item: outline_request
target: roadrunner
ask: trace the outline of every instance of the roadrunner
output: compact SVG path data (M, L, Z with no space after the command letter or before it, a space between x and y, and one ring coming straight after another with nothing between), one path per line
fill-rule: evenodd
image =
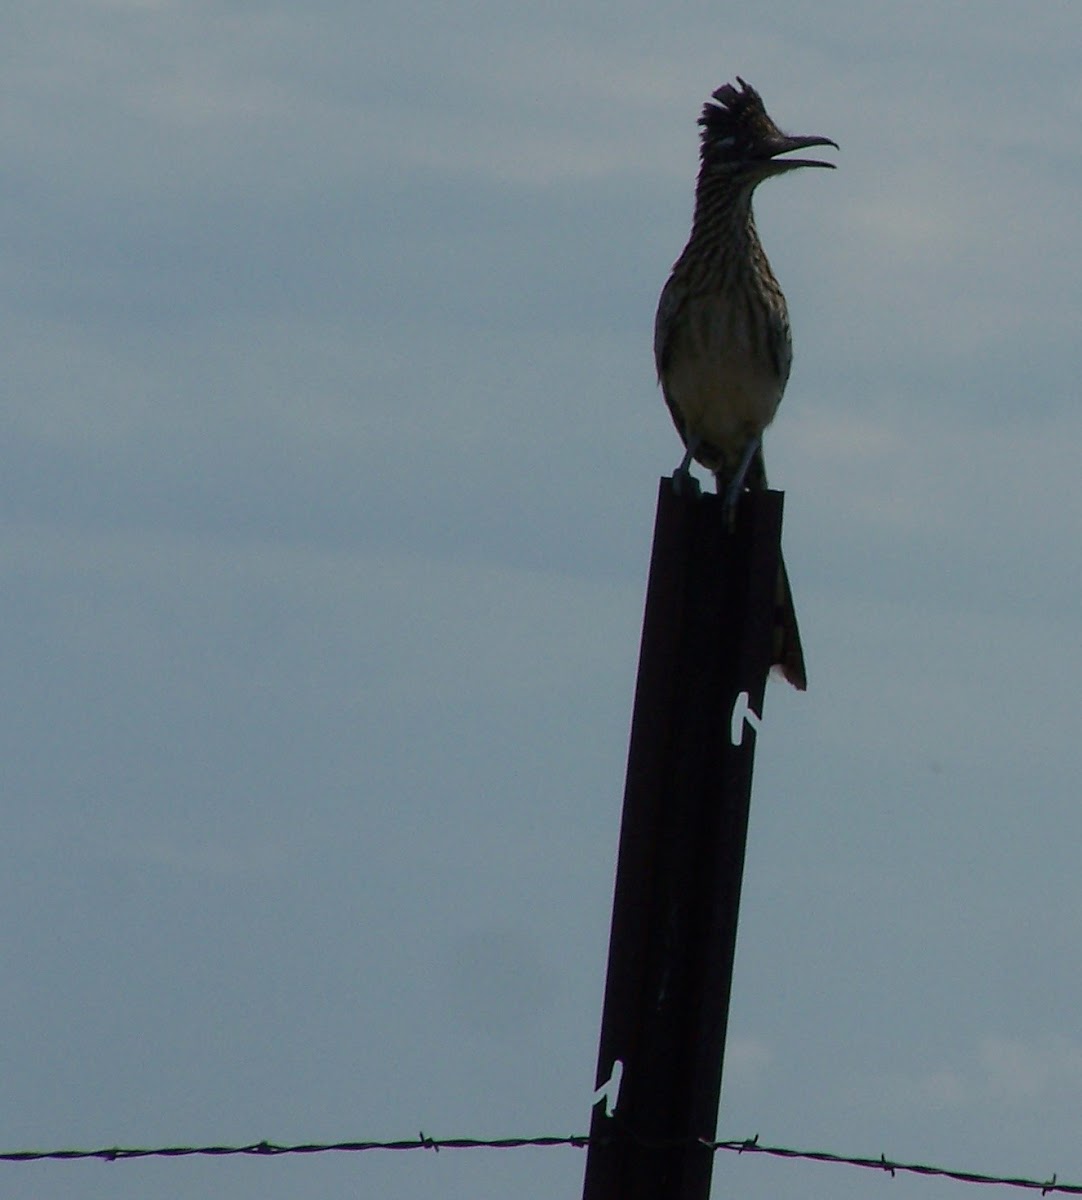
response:
M687 481L692 458L712 471L730 519L743 488L766 488L761 436L778 409L791 368L791 341L786 303L757 236L752 210L752 192L763 179L802 167L833 167L832 163L809 159L777 157L793 150L836 143L822 136L793 137L782 133L767 114L759 94L739 77L739 89L729 83L715 91L701 114L701 160L691 234L662 291L656 316L654 349L659 381L686 452L674 478ZM806 686L803 652L784 563L779 572L774 660L788 681L802 691Z

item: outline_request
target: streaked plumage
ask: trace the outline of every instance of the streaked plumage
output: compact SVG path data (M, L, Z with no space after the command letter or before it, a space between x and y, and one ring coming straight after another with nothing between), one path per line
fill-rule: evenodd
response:
M826 137L791 137L782 133L767 114L758 93L738 77L739 89L728 83L716 91L701 113L701 160L691 235L660 296L655 325L655 359L664 397L687 450L681 471L694 459L714 472L718 488L732 505L743 487L766 487L761 435L774 418L789 376L792 355L787 305L758 238L752 211L753 189L766 178L805 166L831 167L829 162L777 157L787 152L814 145L837 145ZM806 683L799 633L784 567L779 577L777 662L793 686L803 689Z

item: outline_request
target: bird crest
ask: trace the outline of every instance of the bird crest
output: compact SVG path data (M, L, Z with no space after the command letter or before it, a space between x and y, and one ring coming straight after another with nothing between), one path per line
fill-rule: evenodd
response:
M780 130L768 115L759 93L742 79L737 77L740 90L727 83L712 93L712 100L705 104L698 123L701 127L702 156L731 161L757 157L783 137Z

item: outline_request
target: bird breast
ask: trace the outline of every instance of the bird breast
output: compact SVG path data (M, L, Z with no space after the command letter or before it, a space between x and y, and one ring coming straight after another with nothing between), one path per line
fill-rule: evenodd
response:
M791 354L787 328L752 318L748 307L712 296L689 301L684 320L675 334L678 345L671 345L662 382L666 398L684 424L685 440L694 436L718 448L727 457L739 458L749 438L759 435L772 422L785 388Z

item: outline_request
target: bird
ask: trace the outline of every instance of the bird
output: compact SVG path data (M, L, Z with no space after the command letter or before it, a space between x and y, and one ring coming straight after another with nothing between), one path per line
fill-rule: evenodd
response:
M814 146L838 146L830 137L785 135L768 115L759 93L740 77L714 91L700 115L700 160L691 233L661 292L655 320L654 349L658 382L686 452L673 477L675 485L696 487L688 469L693 459L712 472L730 524L743 489L767 487L762 447L763 432L773 420L788 381L793 356L787 304L759 240L752 209L753 192L763 180L804 167L834 168L830 161L779 156ZM805 691L807 682L802 648L787 575L781 562L776 601L774 662L794 688Z

